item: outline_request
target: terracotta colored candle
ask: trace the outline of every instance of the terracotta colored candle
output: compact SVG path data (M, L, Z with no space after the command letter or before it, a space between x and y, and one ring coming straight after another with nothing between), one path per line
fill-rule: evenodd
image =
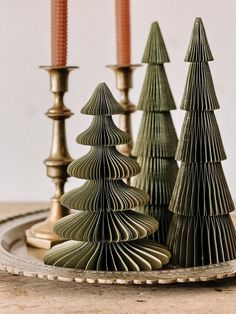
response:
M115 0L116 2L116 21L117 43L117 63L120 64L130 64L130 1L128 0Z
M67 0L51 0L51 57L52 65L55 66L64 66L66 65L67 57Z

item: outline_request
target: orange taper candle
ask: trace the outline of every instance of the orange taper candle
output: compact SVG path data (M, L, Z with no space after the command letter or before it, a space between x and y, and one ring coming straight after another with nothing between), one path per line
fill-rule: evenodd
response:
M128 0L115 0L116 2L116 21L117 43L117 62L119 65L130 64L130 1Z
M51 61L53 66L64 66L66 65L67 57L67 0L51 0Z

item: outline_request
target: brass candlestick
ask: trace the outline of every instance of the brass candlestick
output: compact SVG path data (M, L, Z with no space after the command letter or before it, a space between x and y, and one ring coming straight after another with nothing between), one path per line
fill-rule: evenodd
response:
M119 128L130 135L130 141L127 143L119 146L119 151L123 154L127 156L132 157L133 142L132 131L131 114L136 111L136 106L130 102L129 97L129 91L132 87L132 74L134 69L142 65L136 64L132 65L108 65L108 69L109 68L115 71L116 77L116 86L120 93L120 103L125 110L125 114L120 114L119 123ZM126 184L130 184L130 178L126 178Z
M130 142L126 144L120 145L119 149L121 153L127 156L131 157L132 155L133 142L132 133L131 114L136 110L136 106L130 102L129 97L129 91L132 86L132 76L133 70L142 65L109 65L108 67L115 71L116 77L116 86L120 93L120 103L126 111L124 114L120 114L119 128L130 135Z
M68 177L67 170L67 166L72 160L67 148L65 126L65 120L73 114L69 109L65 107L63 100L64 95L68 90L68 76L71 71L78 67L60 66L42 66L41 68L45 69L50 74L50 81L51 91L54 95L54 105L47 111L46 115L53 120L52 146L50 155L44 162L47 168L47 174L53 181L55 185L55 193L51 200L51 206L48 217L45 221L36 224L26 231L26 235L27 243L35 247L48 249L59 242L64 241L53 231L53 227L56 221L68 214L68 210L60 204L60 199L64 191L64 185Z

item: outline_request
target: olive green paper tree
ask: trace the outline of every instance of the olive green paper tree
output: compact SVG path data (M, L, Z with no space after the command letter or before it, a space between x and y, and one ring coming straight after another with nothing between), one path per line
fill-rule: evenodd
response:
M43 259L46 264L77 269L115 271L125 271L154 270L169 262L170 252L162 246L145 238L155 232L158 227L158 222L153 218L139 213L131 209L145 204L149 199L148 194L137 188L126 185L122 179L136 175L140 171L140 167L136 161L118 152L115 146L129 142L129 135L117 128L112 119L111 115L123 113L123 109L114 98L105 83L100 83L87 104L82 108L81 113L94 116L91 126L84 132L77 137L77 143L92 146L88 154L72 162L68 168L68 172L71 176L87 180L82 186L65 193L61 199L62 206L79 211L63 218L56 223L55 232L64 238L69 240L52 248Z
M178 170L178 166L174 158L178 142L177 136L171 116L170 111L176 109L175 103L172 94L165 71L164 64L170 61L158 23L152 23L142 62L148 64L147 70L140 98L138 105L138 109L144 111L136 142L134 147L133 154L141 166L141 171L134 181L134 185L148 193L151 196L149 202L138 208L138 212L150 215L159 220L159 229L151 237L161 243L165 243L171 217L171 213L168 209Z
M219 107L208 62L214 60L208 43L202 20L198 17L195 22L185 61L191 62L188 75L181 107L186 113L176 154L176 159L181 161L181 163L169 208L174 213L167 237L167 244L173 255L172 261L175 265L187 267L192 266L199 266L228 261L236 258L236 233L229 213L234 210L234 206L223 171L221 163L226 157L214 112Z

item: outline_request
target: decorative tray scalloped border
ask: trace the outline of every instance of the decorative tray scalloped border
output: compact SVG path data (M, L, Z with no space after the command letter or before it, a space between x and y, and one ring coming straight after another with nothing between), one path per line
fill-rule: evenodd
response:
M12 217L0 222L0 269L10 273L20 275L50 280L71 281L71 282L80 283L121 284L164 284L192 282L207 281L232 277L236 276L236 259L226 263L222 263L209 266L190 268L184 268L145 272L111 272L74 270L44 265L40 257L43 256L44 251L39 249L30 248L26 247L24 231L36 222L45 219L47 212L41 210L36 212Z

